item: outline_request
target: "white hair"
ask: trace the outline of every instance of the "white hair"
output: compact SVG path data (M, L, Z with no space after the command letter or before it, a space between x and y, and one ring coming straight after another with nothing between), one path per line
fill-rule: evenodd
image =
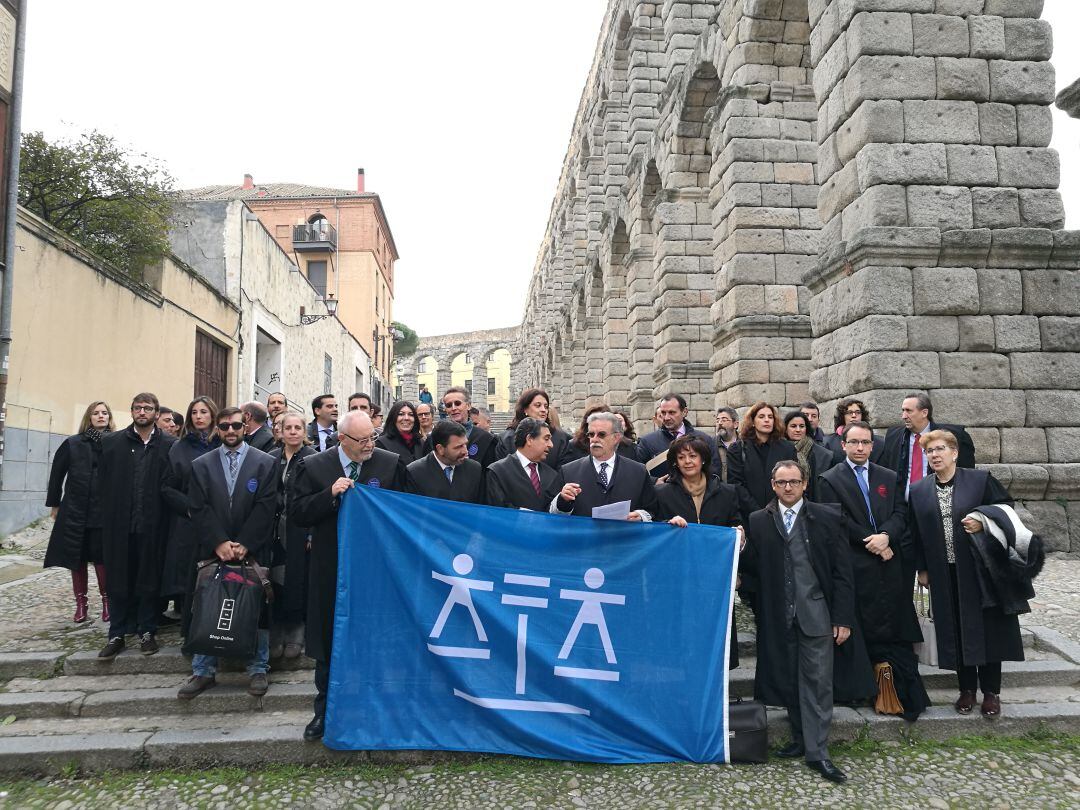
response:
M594 421L600 421L604 420L609 421L612 427L612 434L621 435L624 433L624 427L621 418L617 415L611 412L597 412L590 415L587 419L587 425L591 425Z

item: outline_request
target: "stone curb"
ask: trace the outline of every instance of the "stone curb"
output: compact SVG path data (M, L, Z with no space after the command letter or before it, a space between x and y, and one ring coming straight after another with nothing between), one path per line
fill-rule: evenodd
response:
M78 716L85 696L83 692L71 691L61 692L40 692L0 693L0 716L14 715L19 718L28 718Z
M8 652L0 653L0 680L7 680L17 677L39 678L52 676L55 671L57 664L64 655L62 651L51 651L47 652Z
M159 674L182 673L191 674L191 660L183 655L179 647L162 647L158 653L148 656L141 655L136 648L129 647L111 660L98 659L96 651L84 651L71 654L64 661L64 675L125 675L147 673ZM314 660L304 657L293 659L276 659L271 662L272 669L276 672L314 669ZM225 660L220 663L222 671L243 671L244 662Z
M144 757L144 744L151 735L147 732L112 733L14 737L0 738L0 771L48 774L58 774L74 763L80 770L97 771L117 769L132 769L142 764Z
M172 687L135 690L118 690L94 693L86 697L78 714L83 717L110 717L127 714L142 716L253 712L310 710L316 691L313 683L272 684L267 694L261 699L248 695L245 687L219 685L190 700L177 699L177 689Z
M1071 662L1080 665L1080 644L1074 641L1063 634L1051 628L1040 626L1030 626L1029 628L1036 637L1036 647L1054 653Z

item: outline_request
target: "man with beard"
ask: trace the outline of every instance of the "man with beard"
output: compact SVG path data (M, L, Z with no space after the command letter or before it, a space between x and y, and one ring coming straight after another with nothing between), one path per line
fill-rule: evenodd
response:
M169 469L168 454L174 439L155 428L160 403L153 393L140 393L134 397L131 406L132 423L128 428L105 436L102 441L101 471L104 561L109 575L110 623L107 643L99 653L100 658L111 659L125 648L125 634L139 634L141 654L149 655L159 652L156 637L159 610L159 590L163 559L163 540L166 534L165 514L161 493Z
M306 625L306 654L316 661L315 682L317 693L314 703L314 717L304 731L304 740L320 739L323 735L327 692L329 681L338 572L338 538L337 534L338 510L341 496L353 486L359 485L405 492L407 478L405 467L397 454L375 447L374 429L368 414L362 410L348 411L338 426L338 444L325 451L303 459L295 474L288 517L295 526L312 528Z
M288 405L287 400L284 394L280 392L274 392L269 395L267 399L266 406L268 417L268 421L272 424L274 419L279 415L288 409Z
M429 438L432 450L421 458L409 464L407 468L411 492L429 497L476 504L484 504L484 475L479 463L469 457L470 450L465 428L456 422L444 419L436 424Z
M519 422L514 434L515 453L499 460L489 468L486 480L487 504L509 508L521 508L537 511L547 511L549 504L562 488L562 477L560 473L543 463L552 448L551 430L547 423L527 416Z

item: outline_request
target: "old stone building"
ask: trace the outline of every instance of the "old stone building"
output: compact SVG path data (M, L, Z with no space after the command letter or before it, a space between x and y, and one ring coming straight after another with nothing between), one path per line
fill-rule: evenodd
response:
M716 404L744 407L759 399L790 406L811 395L827 414L841 395L860 394L883 427L897 422L904 392L927 389L935 401L935 418L971 425L979 457L1029 506L1049 540L1080 551L1080 236L1064 230L1057 154L1049 148L1054 81L1051 27L1040 19L1043 0L716 0L694 2L612 0L573 128L555 200L529 288L522 328L523 382L545 384L567 412L577 412L593 397L630 410L640 426L650 417L656 397L672 390L687 395L696 421L709 424Z

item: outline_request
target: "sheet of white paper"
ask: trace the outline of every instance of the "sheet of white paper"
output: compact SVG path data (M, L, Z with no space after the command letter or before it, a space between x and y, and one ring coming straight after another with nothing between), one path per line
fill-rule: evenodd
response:
M594 507L592 511L592 517L596 519L626 520L630 512L630 501L626 500L610 504Z

